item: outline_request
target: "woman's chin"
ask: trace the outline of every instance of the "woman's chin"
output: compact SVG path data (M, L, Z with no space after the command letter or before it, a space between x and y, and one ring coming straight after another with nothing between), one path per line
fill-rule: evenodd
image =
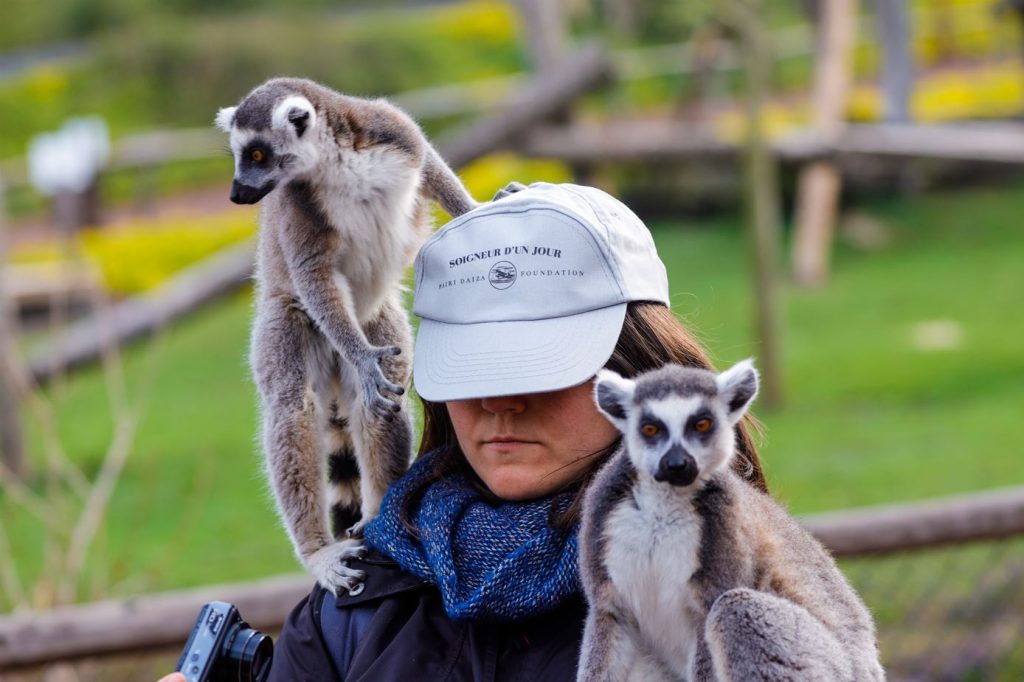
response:
M503 472L494 472L490 475L481 477L492 493L503 500L513 502L527 501L548 495L553 491L552 486L534 471L505 471Z

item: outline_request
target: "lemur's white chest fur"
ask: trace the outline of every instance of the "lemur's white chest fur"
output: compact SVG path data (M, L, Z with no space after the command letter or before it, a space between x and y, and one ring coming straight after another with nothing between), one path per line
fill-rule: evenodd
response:
M607 553L606 566L617 596L636 619L639 629L638 643L672 666L673 672L681 678L689 678L703 623L702 606L689 580L697 568L702 529L700 518L690 508L690 498L675 488L641 476L634 487L632 497L625 500L609 514L605 527Z
M409 167L405 158L378 147L362 151L346 150L339 157L338 163L328 165L314 180L318 189L317 194L327 219L343 240L334 266L347 280L357 318L363 324L376 312L385 297L394 292L394 283L400 279L426 235L423 227L416 223L416 204L421 171Z

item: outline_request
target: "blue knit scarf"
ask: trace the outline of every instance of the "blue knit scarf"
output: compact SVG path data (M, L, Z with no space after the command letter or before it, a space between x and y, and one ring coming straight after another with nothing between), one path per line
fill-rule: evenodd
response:
M548 612L580 592L577 564L578 525L566 532L551 529L547 521L553 503L562 512L572 502L573 492L564 492L552 497L521 503L506 502L495 506L485 500L464 475L455 472L430 485L410 519L419 532L419 539L410 534L400 520L400 511L408 494L433 471L433 453L420 458L405 476L389 488L377 517L365 527L365 540L369 546L393 558L406 572L438 586L448 617L461 620L511 621Z

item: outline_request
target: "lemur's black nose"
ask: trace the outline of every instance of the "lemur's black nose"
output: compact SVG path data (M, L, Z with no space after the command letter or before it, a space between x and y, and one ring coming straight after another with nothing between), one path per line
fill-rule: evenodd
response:
M696 478L699 471L696 461L693 456L677 445L672 447L660 460L655 479L660 482L666 482L674 486L686 486L691 484Z
M255 204L274 188L274 183L269 183L259 188L246 185L234 180L231 188L230 199L233 203L240 204Z

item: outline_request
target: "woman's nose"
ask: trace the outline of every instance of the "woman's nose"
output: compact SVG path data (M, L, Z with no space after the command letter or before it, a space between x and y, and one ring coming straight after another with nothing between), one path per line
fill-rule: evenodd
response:
M514 395L510 396L491 397L481 399L481 407L486 411L496 414L505 412L520 413L524 411L526 405L524 397L520 395Z

